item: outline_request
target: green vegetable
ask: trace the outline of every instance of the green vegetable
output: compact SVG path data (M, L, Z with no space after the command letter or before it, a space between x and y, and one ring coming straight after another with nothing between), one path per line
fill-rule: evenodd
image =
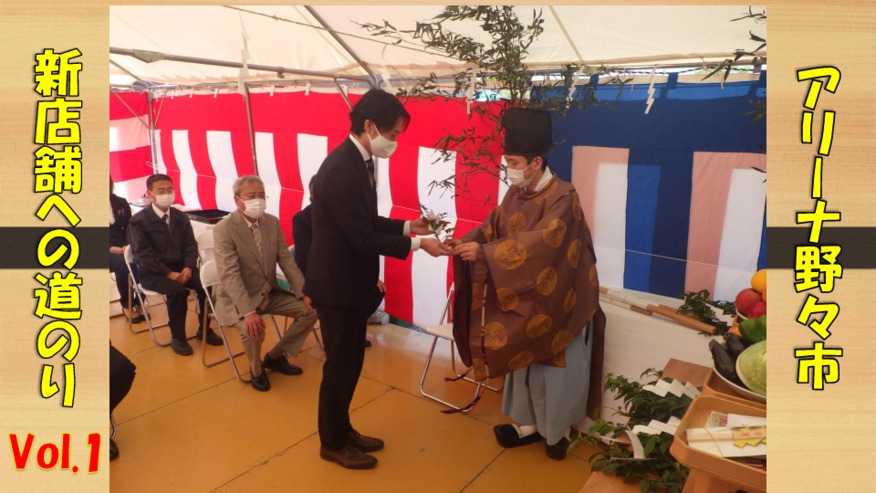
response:
M739 377L742 381L751 391L761 395L766 396L766 341L762 341L752 345L740 354L737 360L737 372Z
M750 318L739 324L740 332L744 339L750 343L755 343L766 340L766 333L767 329L766 318L766 314L754 319Z

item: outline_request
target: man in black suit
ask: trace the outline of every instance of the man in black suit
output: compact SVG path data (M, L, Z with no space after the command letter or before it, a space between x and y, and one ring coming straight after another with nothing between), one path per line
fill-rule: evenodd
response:
M171 178L163 174L153 174L147 180L147 192L152 204L134 215L129 223L128 239L139 267L140 281L144 288L164 294L167 298L168 322L172 336L171 347L177 355L190 355L194 352L187 341L185 327L189 288L196 290L201 314L203 313L206 294L201 284L197 267L198 253L197 245L189 218L186 214L172 207L175 197ZM211 345L222 345L222 339L208 328L207 343ZM201 337L201 327L196 336Z
M381 90L369 90L351 111L351 135L324 160L315 178L312 200L313 237L308 262L304 291L311 299L319 315L326 353L319 399L318 425L321 445L320 457L351 469L366 469L375 467L378 459L366 453L384 448L383 440L361 435L350 424L349 407L362 368L369 302L379 274L379 255L405 259L410 252L421 248L433 256L446 255L450 250L434 238L408 238L409 234L429 234L426 220L406 221L387 219L378 215L372 157L389 158L397 144L396 139L409 123L410 116L397 98Z
M309 182L309 187L311 203L293 216L293 224L292 233L295 249L294 259L302 274L306 276L308 259L313 236L312 229L312 210L314 175ZM372 292L371 298L369 301L367 310L369 315L374 313L383 301L385 293L385 286L382 280L378 280ZM365 346L367 348L372 346L372 342L366 339Z

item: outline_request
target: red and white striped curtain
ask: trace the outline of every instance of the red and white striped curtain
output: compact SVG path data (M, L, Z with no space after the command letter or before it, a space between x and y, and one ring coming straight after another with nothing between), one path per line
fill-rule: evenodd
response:
M232 184L235 177L254 173L253 146L259 174L265 183L268 200L268 212L278 216L287 239L291 243L292 216L309 203L308 183L326 156L349 135L349 108L340 93L277 92L250 94L252 122L255 134L254 144L249 135L244 98L238 94L177 95L154 99L153 106L156 122L154 142L159 170L174 178L177 200L188 209L210 209L233 210ZM430 192L430 183L460 174L462 170L457 161L441 162L435 145L443 135L473 128L488 132L489 124L467 114L465 104L410 99L404 105L412 116L411 126L399 139L399 146L392 159L377 162L378 200L381 214L398 219L416 219L420 203L437 212L446 212L456 228L456 238L479 225L504 194L505 188L498 178L482 172L466 180L465 190L457 194L437 188ZM386 259L382 264L382 275L387 287L385 311L393 316L420 326L435 325L439 320L452 279L452 270L446 257L437 259L418 252L406 260ZM151 171L114 169L113 176L139 176L142 183ZM349 98L353 105L360 96L350 93ZM138 167L131 161L117 165Z
M129 200L134 200L145 194L145 178L153 173L151 149L148 126L149 121L148 100L146 93L130 93L112 92L110 96L110 175L114 181L116 194Z

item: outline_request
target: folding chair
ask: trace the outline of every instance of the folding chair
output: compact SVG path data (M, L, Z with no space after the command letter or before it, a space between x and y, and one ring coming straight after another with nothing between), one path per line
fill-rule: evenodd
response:
M454 289L452 284L438 325L426 327L424 330L434 338L426 360L419 387L420 392L423 396L463 413L470 411L478 401L483 388L498 392L502 388L495 388L482 381L476 381L467 376L470 368L461 374L456 367L455 344L453 334L453 327L450 307ZM457 406L425 391L424 386L436 346L440 338L450 342L451 369L457 378L444 378L448 381L464 380L476 385L473 400L465 406Z
M148 330L155 344L161 347L166 347L170 345L170 341L163 343L158 342L154 332L156 329L168 326L169 321L158 325L153 325L151 315L148 310L149 306L148 300L150 296L155 296L159 297L164 301L155 305L166 304L166 296L161 293L147 289L142 286L134 273L132 266L135 262L131 245L127 245L124 249L124 257L128 268L129 276L129 287L128 291L129 301L128 306L132 306L133 297L135 292L148 327L144 329L134 330L132 321L128 318L128 326L130 331L135 334L138 334ZM195 336L187 338L190 339Z
M196 240L198 246L199 260L199 268L205 263L210 260L213 260L214 256L214 238L212 229L208 229L199 234Z
M208 316L214 319L222 337L227 356L221 359L210 362L207 362L207 346L204 342L203 349L202 361L205 367L212 367L217 365L226 361L230 361L234 373L238 379L246 383L251 381L242 377L234 358L243 355L243 351L233 353L229 345L227 336L223 326L215 315L216 313L213 297L215 290L211 288L219 284L220 282L218 271L214 260L209 260L202 265L200 271L200 277L202 285L208 294L207 299L209 310L205 310L204 319L205 323ZM279 327L273 315L269 314L261 314L262 318L266 319L270 318L279 339L281 336ZM206 329L203 336L206 340Z

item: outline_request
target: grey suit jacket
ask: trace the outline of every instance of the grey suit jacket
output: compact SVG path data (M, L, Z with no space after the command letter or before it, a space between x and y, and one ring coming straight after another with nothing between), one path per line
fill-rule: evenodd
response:
M284 291L277 283L276 269L278 265L288 281L293 295L298 299L302 299L304 279L289 251L277 217L266 214L258 221L264 260L259 254L247 221L238 209L221 220L213 229L214 241L214 256L220 280L217 290L217 316L223 325L233 325L250 312L254 311L273 289Z

